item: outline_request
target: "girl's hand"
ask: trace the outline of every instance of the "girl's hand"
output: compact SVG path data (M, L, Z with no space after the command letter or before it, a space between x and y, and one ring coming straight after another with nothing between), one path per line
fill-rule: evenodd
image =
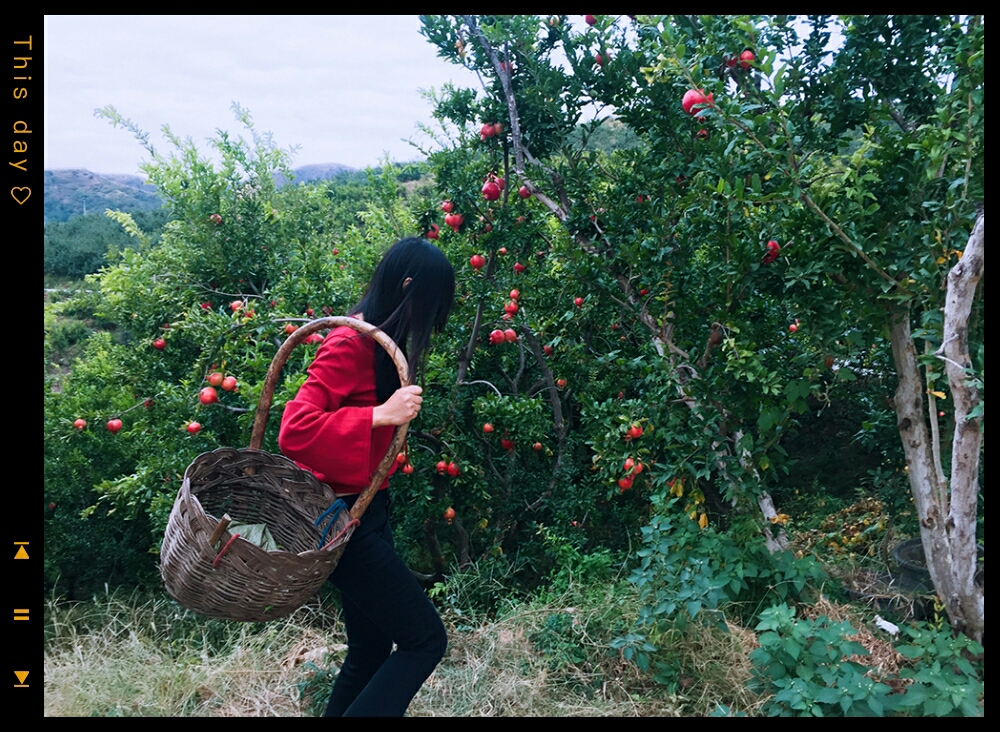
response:
M420 410L422 402L422 388L416 385L402 387L394 392L390 398L382 405L373 408L373 428L390 425L397 426L405 424L413 420Z

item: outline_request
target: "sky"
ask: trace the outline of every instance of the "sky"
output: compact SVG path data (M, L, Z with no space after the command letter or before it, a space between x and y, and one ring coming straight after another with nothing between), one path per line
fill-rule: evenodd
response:
M481 90L481 83L474 73L437 57L435 48L420 34L418 16L45 16L45 170L83 168L100 174L140 173L139 164L149 156L130 132L94 115L95 110L109 105L150 135L150 141L161 155L173 149L159 131L165 123L177 137L194 139L203 155L216 158L206 142L219 129L246 136L230 107L234 101L249 110L258 132L270 132L279 148L299 147L291 166L337 162L357 169L379 164L386 154L396 163L424 158L410 142L433 145L417 125L437 126L421 90L440 89L448 82ZM570 16L572 25L583 28L582 16Z
M150 134L150 141L162 155L172 149L159 130L166 123L179 138L192 138L203 153L212 157L206 142L220 128L247 137L230 108L234 101L249 110L258 132L271 132L278 147L300 146L291 166L336 162L356 168L379 164L386 153L397 163L424 158L407 140L430 144L417 123L435 126L430 103L421 96L420 89L441 88L446 82L482 89L475 74L437 57L435 48L420 34L418 16L45 16L45 169L85 168L103 174L140 173L139 164L149 156L130 132L94 115L94 110L109 105Z

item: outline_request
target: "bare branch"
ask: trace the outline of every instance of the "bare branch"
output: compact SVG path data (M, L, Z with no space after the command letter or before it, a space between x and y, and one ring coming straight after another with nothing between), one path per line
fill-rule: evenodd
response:
M490 386L494 391L498 397L502 397L502 393L491 382L484 380L475 380L467 382L462 382L458 385L463 385L484 384Z
M868 80L875 92L885 104L893 120L907 133L913 133L917 126L911 121L905 117L895 104L890 97L882 93L874 81Z
M533 165L540 165L524 146L516 100L510 81L510 74L502 67L499 57L479 27L474 16L463 14L462 18L469 31L486 53L500 80L508 110L511 128L511 142L514 149L515 170L519 179L540 202L564 223L568 218L568 213L571 207L556 174L544 166L540 166L553 177L553 181L563 200L563 206L559 206L550 198L541 192L538 188L527 176L525 166L526 157Z

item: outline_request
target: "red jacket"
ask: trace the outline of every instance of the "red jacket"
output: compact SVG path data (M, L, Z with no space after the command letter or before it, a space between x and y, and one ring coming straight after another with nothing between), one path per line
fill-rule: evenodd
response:
M377 404L374 364L374 348L382 348L372 338L361 335L352 328L341 326L327 335L308 371L308 377L295 398L286 404L278 437L280 451L340 494L362 492L370 483L392 440L393 425L372 429L373 409ZM399 465L394 461L388 475L393 474ZM380 488L388 488L388 476Z

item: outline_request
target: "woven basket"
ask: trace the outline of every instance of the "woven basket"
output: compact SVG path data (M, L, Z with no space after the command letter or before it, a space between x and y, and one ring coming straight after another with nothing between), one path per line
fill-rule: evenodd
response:
M332 489L285 457L260 451L275 386L286 359L297 344L318 330L346 325L375 338L394 360L402 385L409 385L409 370L404 356L391 338L374 326L352 318L331 316L310 322L293 332L277 352L266 376L256 413L249 449L223 448L198 456L187 469L168 522L160 554L160 570L168 594L185 607L204 616L239 621L267 621L287 616L307 601L332 574L355 527L386 476L405 441L407 425L397 426L392 442L368 486L349 511L341 511L331 527L328 519L313 525L336 500ZM269 552L227 531L229 514L245 523L266 523L281 550Z

